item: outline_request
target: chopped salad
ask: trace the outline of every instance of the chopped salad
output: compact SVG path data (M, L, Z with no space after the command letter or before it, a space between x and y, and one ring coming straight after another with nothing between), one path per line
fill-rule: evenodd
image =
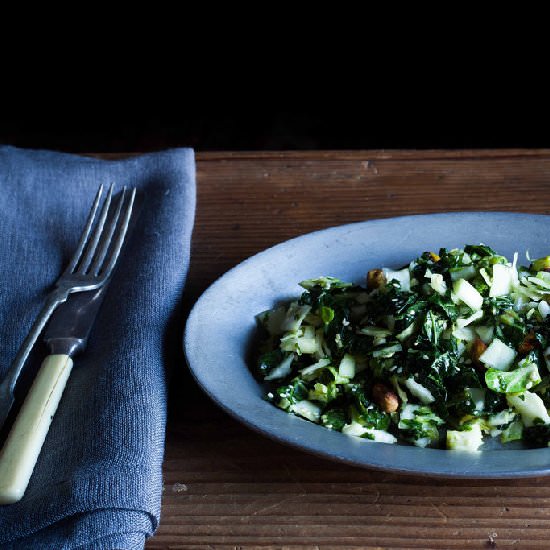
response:
M550 445L550 256L529 261L529 266L519 266L516 253L511 261L484 244L424 253L401 269L376 268L368 272L365 283L360 285L325 276L300 282L303 291L300 297L256 316L264 332L255 372L267 385L266 398L279 408L331 430L383 443L407 442L417 446L477 452L489 438L498 438L501 443L520 441L531 447Z

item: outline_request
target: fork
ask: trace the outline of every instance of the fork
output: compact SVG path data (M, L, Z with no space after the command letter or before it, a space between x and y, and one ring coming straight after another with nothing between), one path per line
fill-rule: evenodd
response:
M39 314L22 344L0 387L0 430L4 424L14 403L14 394L17 381L28 357L37 339L57 306L66 301L71 293L90 291L101 288L108 281L118 258L128 227L136 192L135 188L129 192L124 187L116 204L111 207L114 186L111 185L104 201L96 224L94 225L103 193L103 184L98 190L76 249L65 270L56 282L54 287L48 296Z

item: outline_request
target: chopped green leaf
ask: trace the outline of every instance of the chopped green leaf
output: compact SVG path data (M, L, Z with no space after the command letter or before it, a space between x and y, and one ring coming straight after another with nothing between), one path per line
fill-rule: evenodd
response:
M498 393L520 393L538 384L541 380L536 364L531 363L526 366L510 371L503 371L492 368L488 369L485 375L485 380L488 388Z

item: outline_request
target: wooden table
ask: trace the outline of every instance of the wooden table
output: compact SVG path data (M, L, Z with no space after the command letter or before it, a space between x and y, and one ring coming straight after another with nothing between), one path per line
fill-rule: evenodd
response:
M164 470L165 482L161 523L156 536L149 540L146 548L360 548L550 548L550 478L503 481L444 480L391 474L334 463L278 444L245 428L219 410L192 382L181 356L181 370L173 376ZM550 150L487 150L479 151L395 151L251 153L198 153L198 202L191 263L183 309L187 309L211 282L241 260L271 245L306 232L349 222L416 213L469 210L494 210L550 213Z

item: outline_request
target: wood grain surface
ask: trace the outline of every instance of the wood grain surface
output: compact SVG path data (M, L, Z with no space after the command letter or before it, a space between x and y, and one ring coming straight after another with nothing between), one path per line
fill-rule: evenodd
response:
M502 481L445 480L390 474L333 463L287 447L256 434L222 413L194 384L181 358L181 369L172 378L164 474L164 490L161 523L156 535L146 543L148 549L351 548L412 548L433 549L456 548L550 548L550 477ZM184 314L207 286L235 264L260 250L303 233L345 223L408 214L466 210L515 211L550 214L550 150L485 150L477 151L360 151L268 153L197 153L198 198L191 264L184 300Z

